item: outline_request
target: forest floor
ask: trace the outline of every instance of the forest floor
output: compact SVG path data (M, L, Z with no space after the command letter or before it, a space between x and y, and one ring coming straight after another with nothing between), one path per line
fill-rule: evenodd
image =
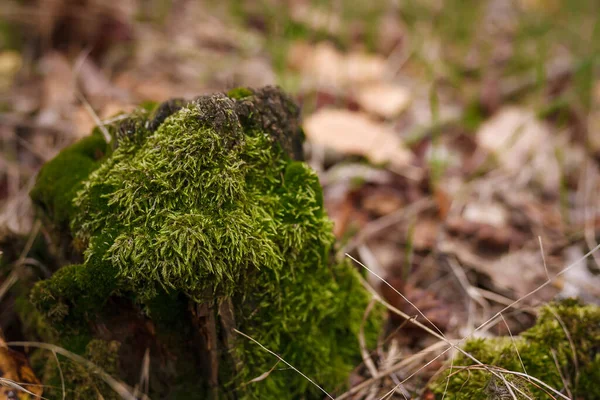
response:
M0 240L17 261L0 272L0 327L15 341L9 291L21 272L41 269L28 256L27 239L41 234L28 195L40 166L67 145L88 134L96 123L143 102L201 95L242 86L281 85L302 107L308 162L319 174L324 190L326 208L335 225L339 258L351 256L370 268L365 275L387 302L409 315L423 314L450 338L515 335L534 324L538 307L560 297L579 296L585 303L600 304L600 253L595 253L600 237L600 3L583 0L368 1L174 1L160 0L107 2L100 0L6 1L0 5ZM400 390L419 392L446 358L427 364L437 354L420 352L440 340L392 315L387 329L395 332L367 368L357 368L352 384L370 381L378 394L397 386L396 398L404 398ZM402 360L409 360L403 368L381 375ZM423 366L415 376L397 385Z

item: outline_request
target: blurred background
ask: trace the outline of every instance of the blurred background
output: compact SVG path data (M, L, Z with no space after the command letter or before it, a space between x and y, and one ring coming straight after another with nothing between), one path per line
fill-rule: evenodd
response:
M281 85L302 107L306 137L306 161L319 173L339 243L338 256L354 255L401 292L451 337L466 336L500 309L533 290L570 264L579 263L507 314L507 324L491 324L485 335L517 333L533 324L536 306L557 297L578 296L588 302L600 304L599 254L580 262L583 255L598 244L600 221L598 212L600 183L600 2L593 0L332 0L245 0L194 1L190 0L2 0L0 7L0 240L5 258L17 258L36 224L28 195L40 165L57 154L65 146L88 134L94 125L144 102L194 96L244 86ZM379 356L381 366L426 346L428 338L392 318L389 325L396 330L395 345ZM369 278L390 303L412 315L417 312L371 274ZM428 367L431 375L440 365L435 363ZM419 379L407 383L418 388ZM5 327L11 316L3 315Z

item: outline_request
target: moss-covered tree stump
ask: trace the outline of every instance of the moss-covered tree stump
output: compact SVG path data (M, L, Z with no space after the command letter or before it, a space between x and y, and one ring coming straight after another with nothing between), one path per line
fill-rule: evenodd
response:
M43 167L31 195L51 226L62 255L77 262L60 267L48 280L38 282L21 306L28 329L45 339L86 357L132 386L138 382L145 351L150 353L149 395L153 398L199 398L297 399L322 398L318 388L234 330L246 333L333 392L343 389L350 371L360 358L357 337L368 296L359 285L355 272L346 264L335 264L329 256L334 240L330 223L323 209L322 194L316 174L301 161L303 135L298 123L298 107L276 87L257 90L239 89L229 93L200 97L192 101L171 100L150 111L141 109L106 128L113 140L107 144L99 130L65 150ZM96 376L87 376L83 368L66 368L69 398L94 399L100 393L107 399L117 396ZM60 388L60 380L54 359L44 363L41 356L37 368L44 368L43 381ZM59 388L50 397L61 394Z

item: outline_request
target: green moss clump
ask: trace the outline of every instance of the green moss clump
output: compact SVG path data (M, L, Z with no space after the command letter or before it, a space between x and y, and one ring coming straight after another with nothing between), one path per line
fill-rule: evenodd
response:
M293 370L275 368L267 379L249 382L277 364L277 360L253 343L232 333L234 327L248 334L330 389L340 387L359 358L357 335L369 295L360 287L355 271L346 263L332 264L328 257L334 242L331 224L323 209L322 191L315 173L301 161L303 134L298 121L299 110L293 102L275 87L258 90L241 89L228 96L218 94L189 101L171 100L149 113L142 111L112 129L114 150L79 183L62 199L74 238L85 251L83 264L63 267L48 280L38 283L32 291L31 301L55 325L66 327L90 320L112 294L125 294L146 309L148 316L163 325L170 318L156 301L162 298L179 308L179 294L215 313L218 320L224 317L218 310L225 303L233 304L235 327L222 322L218 327L221 344L219 379L223 393L234 393L239 398L320 398L322 393ZM377 331L375 319L367 333L371 339ZM41 197L49 185L37 189Z
M243 87L239 87L229 90L227 93L227 97L237 100L241 100L241 99L249 97L253 95L253 91L247 88Z
M107 152L108 147L100 132L96 130L91 136L85 138L65 149L56 157L44 165L38 176L36 184L31 193L32 200L51 220L60 229L68 227L74 208L72 201L76 193L81 187L82 182L88 177L90 173L100 165L100 161Z
M575 300L566 300L543 307L536 325L513 340L509 338L476 339L468 341L464 346L464 350L486 365L526 374L536 378L562 393L568 393L565 389L565 380L574 399L600 399L600 311L599 307L591 305L584 306ZM497 400L512 397L503 381L475 364L462 354L454 360L454 366L460 369L448 370L429 387L441 399L445 392L445 397L451 399L468 399ZM529 380L525 377L503 373L506 379L520 389L522 393L513 390L518 399L526 398L523 393L536 399L557 398L556 394L549 391L539 384ZM446 390L447 379L450 374L450 379Z

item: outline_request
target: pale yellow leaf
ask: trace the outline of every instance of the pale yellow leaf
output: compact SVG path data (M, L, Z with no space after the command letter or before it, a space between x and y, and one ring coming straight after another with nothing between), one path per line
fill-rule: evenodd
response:
M356 98L359 104L363 109L370 113L386 118L394 118L406 110L410 103L411 96L409 91L404 87L398 85L380 82L361 86L358 90Z
M361 113L352 112L347 110L325 109L312 115L306 119L304 126L308 139L314 143L337 151L344 154L352 154L364 156L376 163L383 163L388 162L397 167L406 166L411 162L413 155L403 144L399 136L389 127L372 119Z

